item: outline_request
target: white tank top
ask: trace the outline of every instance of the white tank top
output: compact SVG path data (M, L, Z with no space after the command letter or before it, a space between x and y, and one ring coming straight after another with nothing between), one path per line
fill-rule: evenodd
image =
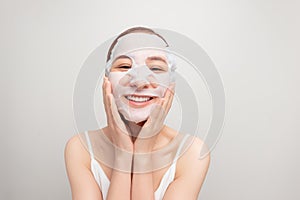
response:
M99 163L95 160L93 151L91 143L88 135L88 131L85 131L85 135L87 142L89 151L91 158L91 170L94 177L97 183L101 190L103 200L106 200L108 191L110 185L110 181L103 170ZM165 193L170 183L174 180L176 169L176 165L178 157L184 143L188 136L189 135L185 135L179 146L175 157L176 161L172 163L172 164L163 176L159 185L159 186L155 192L155 200L162 200Z

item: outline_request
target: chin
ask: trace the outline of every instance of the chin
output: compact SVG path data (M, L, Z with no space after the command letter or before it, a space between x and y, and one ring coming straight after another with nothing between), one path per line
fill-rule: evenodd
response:
M141 121L137 122L132 119L128 119L128 117L126 118L125 116L129 114L125 114L124 116L124 114L119 112L120 115L122 120L127 123L135 124L139 126L143 126L146 122L147 121L149 116L146 117L146 119Z

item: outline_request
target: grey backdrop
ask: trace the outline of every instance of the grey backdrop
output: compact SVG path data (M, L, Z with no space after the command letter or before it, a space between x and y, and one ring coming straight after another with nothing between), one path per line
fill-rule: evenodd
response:
M212 200L226 199L235 200L271 199L276 200L300 198L300 162L299 129L300 113L299 75L300 29L299 17L300 2L296 0L258 0L248 1L244 0L192 1L109 1L42 1L2 0L0 4L1 104L0 176L0 199L11 200L72 199L65 171L63 154L65 142L75 134L72 109L72 88L81 65L92 50L109 38L130 26L139 25L169 29L182 33L200 44L213 60L223 79L227 100L226 108L228 112L222 136L212 154L211 165L199 199Z

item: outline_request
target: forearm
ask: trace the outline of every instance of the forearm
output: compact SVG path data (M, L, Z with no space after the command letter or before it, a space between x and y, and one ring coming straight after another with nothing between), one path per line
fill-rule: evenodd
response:
M107 199L105 200L130 200L131 198L130 199L131 178L131 174L126 172L122 172L115 170L113 170L112 175L110 186L108 192Z
M151 165L151 159L149 158L142 158L134 157L133 164L133 169L134 171L132 179L132 186L131 190L132 200L141 200L139 199L148 200L153 200L155 199L154 194L153 179L153 175L152 171L148 172L143 172L142 168L143 169L149 168L149 165Z
M153 176L151 172L150 173L140 174L133 174L132 185L132 200L141 200L139 199L148 200L154 200L154 195L153 180Z
M126 155L117 155L115 159L114 168L113 168L111 177L110 186L108 191L107 198L106 200L130 200L131 198L131 172L132 160L132 156Z

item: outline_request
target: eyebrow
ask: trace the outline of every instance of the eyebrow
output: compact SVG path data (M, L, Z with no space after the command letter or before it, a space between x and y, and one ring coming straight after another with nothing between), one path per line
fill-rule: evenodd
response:
M127 65L127 61L121 60L119 59L130 59L130 63L131 61L130 57L129 57L125 55L121 55L117 57L117 59L116 57L112 63L112 67L116 67L116 65L119 65L123 63L123 64L126 63Z
M116 58L115 59L115 60L125 58L130 59L130 57L125 55L121 55Z
M167 64L167 63L166 59L159 56L151 56L146 59L153 60L157 60L162 61Z

